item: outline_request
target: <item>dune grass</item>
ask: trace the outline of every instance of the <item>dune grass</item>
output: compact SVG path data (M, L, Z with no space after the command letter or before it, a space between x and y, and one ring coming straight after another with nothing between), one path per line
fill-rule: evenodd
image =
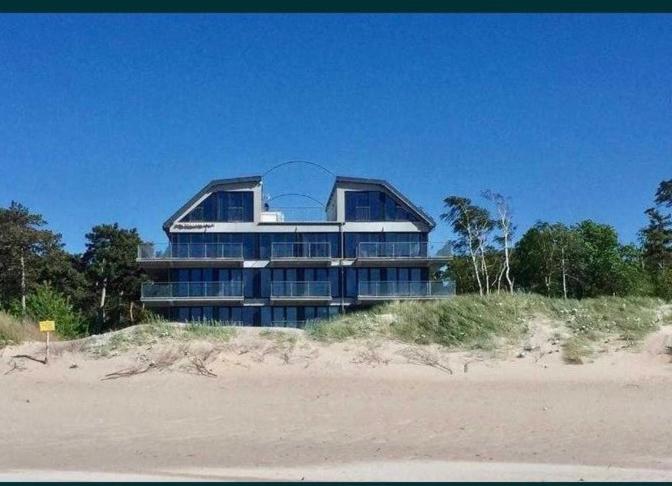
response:
M527 334L529 321L536 317L545 318L565 327L578 340L569 344L568 353L572 362L577 355L586 355L590 348L589 343L607 335L616 336L629 342L635 342L658 328L657 310L664 303L658 299L637 297L602 297L593 299L573 300L554 299L532 294L501 294L484 297L473 295L460 295L447 300L423 302L417 301L397 302L381 305L366 311L347 314L331 321L311 325L306 329L309 335L320 341L340 341L350 338L363 338L378 336L416 344L436 344L450 348L471 349L491 349L503 342L514 342Z
M36 323L28 319L20 319L15 317L10 314L0 311L0 347L15 344L19 344L26 341L33 341L42 340L43 338Z
M133 348L153 345L165 340L170 340L184 342L203 340L213 342L226 342L236 335L236 328L229 326L200 324L182 325L177 325L158 319L154 319L150 322L115 332L109 335L93 336L84 343L83 348L98 356L107 357Z

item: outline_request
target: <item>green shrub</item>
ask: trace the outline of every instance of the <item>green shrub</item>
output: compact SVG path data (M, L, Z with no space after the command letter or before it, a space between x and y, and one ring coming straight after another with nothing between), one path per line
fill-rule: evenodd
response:
M87 334L88 327L80 314L76 311L67 299L48 285L44 284L39 286L35 291L26 298L26 315L36 321L45 320L55 320L56 332L60 337L68 339L80 337ZM12 313L17 316L21 316L21 308L16 302L12 306Z
M572 336L562 345L563 351L563 358L567 363L574 364L583 364L583 360L591 355L593 351L590 342L587 338L580 336Z

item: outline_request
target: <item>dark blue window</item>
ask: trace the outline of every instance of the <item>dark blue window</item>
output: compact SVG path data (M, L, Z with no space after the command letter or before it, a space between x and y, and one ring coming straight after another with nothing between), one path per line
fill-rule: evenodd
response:
M183 221L194 222L205 222L209 221L230 222L249 222L253 221L253 191L219 191L211 194L190 212L184 216Z
M393 197L382 191L346 191L345 196L345 221L417 221L416 215Z

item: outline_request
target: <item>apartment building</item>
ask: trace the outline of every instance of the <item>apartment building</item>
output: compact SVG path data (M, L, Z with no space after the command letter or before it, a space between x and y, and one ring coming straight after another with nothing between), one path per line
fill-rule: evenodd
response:
M137 260L153 281L142 285L142 302L157 313L176 321L212 320L231 324L300 327L310 321L330 318L337 314L391 300L448 298L455 293L452 282L433 281L432 274L447 262L448 256L441 256L443 245L432 243L428 238L435 225L434 220L386 181L349 177L336 177L330 196L319 215L292 217L284 210L271 208L264 198L262 176L213 180L175 212L162 226L169 240L164 246L146 242L139 247Z

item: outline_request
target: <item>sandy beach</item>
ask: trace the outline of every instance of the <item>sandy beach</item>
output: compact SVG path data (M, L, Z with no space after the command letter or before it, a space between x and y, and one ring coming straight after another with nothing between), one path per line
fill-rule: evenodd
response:
M208 377L184 360L163 368L156 366L134 376L103 380L111 371L124 370L174 351L174 345L157 345L100 359L69 346L57 347L49 365L11 356L22 353L39 355L41 344L32 343L0 350L0 480L234 480L583 480L672 480L672 448L671 441L672 365L663 345L671 330L666 326L635 350L615 346L584 365L566 365L557 350L541 347L518 358L515 349L491 357L469 353L444 353L432 348L411 348L399 343L350 342L327 345L299 339L289 352L272 339L250 329L220 348L208 343L191 343L178 349L181 354L204 353Z

